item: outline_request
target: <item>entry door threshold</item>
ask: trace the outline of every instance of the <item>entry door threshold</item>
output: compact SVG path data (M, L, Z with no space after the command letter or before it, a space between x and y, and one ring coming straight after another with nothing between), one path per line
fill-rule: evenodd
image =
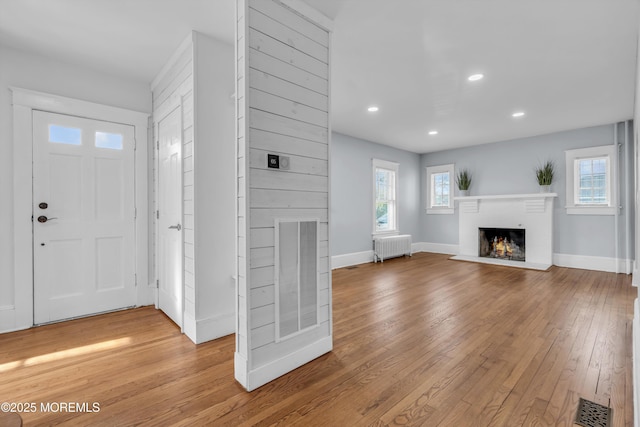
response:
M86 314L72 317L45 322L39 323L34 323L33 327L43 326L63 322L101 315L115 312L127 310L136 308L139 306L134 305L130 306L109 310L93 313Z
M551 266L551 264L543 264L526 262L506 260L493 258L483 257L477 257L462 255L457 255L450 258L452 260L472 262L495 265L505 266L544 271L548 270Z

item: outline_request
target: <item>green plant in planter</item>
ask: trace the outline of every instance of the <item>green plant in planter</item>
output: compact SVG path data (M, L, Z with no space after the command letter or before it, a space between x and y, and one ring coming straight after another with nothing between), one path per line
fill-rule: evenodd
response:
M551 185L552 181L553 181L555 165L554 165L553 161L549 160L543 164L537 167L535 171L537 180L539 185L543 186L544 185Z
M464 191L468 191L472 181L472 176L468 170L466 169L461 169L457 174L456 179L456 183L458 187L459 190Z

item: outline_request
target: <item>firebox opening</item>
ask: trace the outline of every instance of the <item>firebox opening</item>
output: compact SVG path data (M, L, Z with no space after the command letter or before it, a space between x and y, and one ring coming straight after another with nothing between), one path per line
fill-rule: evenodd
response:
M479 228L479 257L486 257L516 261L525 261L525 229L491 228Z

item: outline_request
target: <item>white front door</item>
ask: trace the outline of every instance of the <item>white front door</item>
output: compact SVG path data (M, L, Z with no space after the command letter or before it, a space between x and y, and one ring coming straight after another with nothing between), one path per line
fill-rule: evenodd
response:
M132 126L34 110L33 115L33 234L34 256L34 324L38 324L108 311L135 305L135 251L134 130Z
M182 244L183 240L182 223L182 151L181 108L176 108L159 122L157 127L159 147L158 182L158 248L159 308L166 314L179 326L183 327L183 259Z

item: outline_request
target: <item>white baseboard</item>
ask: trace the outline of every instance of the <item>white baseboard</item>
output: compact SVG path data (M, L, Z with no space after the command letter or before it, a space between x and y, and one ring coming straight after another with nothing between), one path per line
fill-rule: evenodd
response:
M615 272L627 274L633 273L631 268L632 260L609 258L611 257L601 257L554 253L553 258L553 264L557 266L564 267L592 270L610 272Z
M640 398L639 394L640 378L640 348L638 347L640 344L640 318L639 320L640 312L638 299L635 299L634 304L634 315L632 325L632 364L633 372L632 370L633 395L634 417L634 426L640 426Z
M640 270L638 270L634 269L632 273L632 286L637 287L640 285Z
M439 253L440 254L457 255L459 250L458 245L437 243L423 242L420 243L421 247L421 252Z
M331 256L332 268L333 269L341 268L361 264L373 262L373 250L346 254ZM412 249L412 253L427 252L456 255L458 251L458 245L454 245L422 242L413 242L411 247Z
M0 307L0 334L8 333L31 328L33 326L32 322L26 322L26 319L21 319L22 316L17 316L16 309L15 305L6 305Z
M554 253L553 258L553 265L563 267L629 274L633 273L633 260L623 259L616 260L615 258ZM373 262L373 250L354 253L332 256L332 269ZM426 242L414 242L412 245L412 253L424 252L454 255L458 255L458 245ZM640 282L640 270L638 270L633 279L633 283L636 287Z
M236 352L234 357L235 365L235 377L237 381L244 386L247 391L252 391L273 380L333 350L332 337L325 337L305 347L267 364L250 371L247 368L247 361L243 356Z
M360 252L340 255L336 255L331 257L331 268L335 269L355 265L373 262L373 250Z
M236 351L234 354L234 376L237 381L246 389L248 389L247 384L248 365L248 361L245 356L241 354Z
M196 344L203 343L209 341L231 334L235 332L235 313L228 313L223 315L215 316L200 320L196 320L189 314L185 313L183 329L185 334Z

